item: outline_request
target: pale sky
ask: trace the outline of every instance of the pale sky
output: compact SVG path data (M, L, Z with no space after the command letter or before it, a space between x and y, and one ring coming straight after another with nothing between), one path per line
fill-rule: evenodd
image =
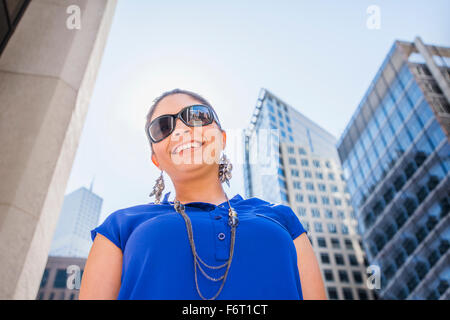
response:
M264 87L339 138L389 50L395 40L413 41L418 34L426 44L450 46L450 0L416 1L396 0L381 1L319 0L313 1L177 1L119 0L73 167L66 194L83 186L88 188L95 175L93 191L104 199L100 221L115 210L154 201L148 196L160 172L150 160L150 148L144 131L145 117L153 100L165 91L178 88L194 91L205 97L215 107L223 127L230 133L226 148L236 148L234 136L248 126L260 89ZM224 189L230 199L238 192L245 198L242 173L242 155L233 154L230 158L234 166L230 189L224 183ZM369 29L366 24L371 15L365 11L372 4L380 8L380 29ZM169 177L165 173L166 191L173 190Z

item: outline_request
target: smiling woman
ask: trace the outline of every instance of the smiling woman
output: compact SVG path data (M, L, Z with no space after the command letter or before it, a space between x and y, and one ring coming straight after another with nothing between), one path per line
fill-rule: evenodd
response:
M92 230L93 245L86 264L79 295L80 299L259 299L277 300L282 299L325 299L325 292L318 264L305 230L295 214L288 206L273 204L258 198L243 199L238 193L229 200L221 184L230 180L232 167L225 155L226 135L213 108L204 98L190 91L176 89L165 93L155 100L147 116L145 130L151 146L151 160L161 173L151 195L155 195L155 203L130 207L113 212L100 226ZM173 202L168 200L169 193L160 201L164 187L163 172L169 174L176 192Z

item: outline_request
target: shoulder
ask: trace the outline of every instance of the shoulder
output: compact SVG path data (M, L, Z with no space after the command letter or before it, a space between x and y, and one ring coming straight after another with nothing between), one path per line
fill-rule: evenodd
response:
M162 214L166 213L171 210L171 206L151 203L146 204L141 204L123 208L117 210L108 215L117 219L135 218L141 216L145 216L148 218Z
M254 210L255 214L260 214L273 219L280 223L290 233L292 238L295 239L297 236L305 231L299 219L295 213L290 206L279 203L274 203L268 202L258 198L252 198L255 205Z

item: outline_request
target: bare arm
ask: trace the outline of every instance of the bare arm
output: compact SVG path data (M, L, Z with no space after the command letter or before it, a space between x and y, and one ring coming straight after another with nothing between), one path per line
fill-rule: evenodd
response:
M112 300L117 299L121 283L122 261L122 250L101 234L97 234L89 254L85 267L82 278L79 296L79 300Z
M296 248L299 273L303 295L303 299L308 300L327 300L325 289L318 262L306 233L303 233L295 239L294 242Z

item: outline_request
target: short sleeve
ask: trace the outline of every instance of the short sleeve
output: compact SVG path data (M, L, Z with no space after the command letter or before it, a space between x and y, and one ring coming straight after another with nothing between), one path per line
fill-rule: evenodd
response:
M118 211L111 214L106 218L102 224L92 230L91 231L91 237L94 242L97 233L101 234L112 242L119 248L122 250L120 235L120 223L118 215Z
M290 234L294 241L297 237L303 233L307 233L299 219L292 209L288 206L280 204L273 206L276 210L277 210L284 225Z

